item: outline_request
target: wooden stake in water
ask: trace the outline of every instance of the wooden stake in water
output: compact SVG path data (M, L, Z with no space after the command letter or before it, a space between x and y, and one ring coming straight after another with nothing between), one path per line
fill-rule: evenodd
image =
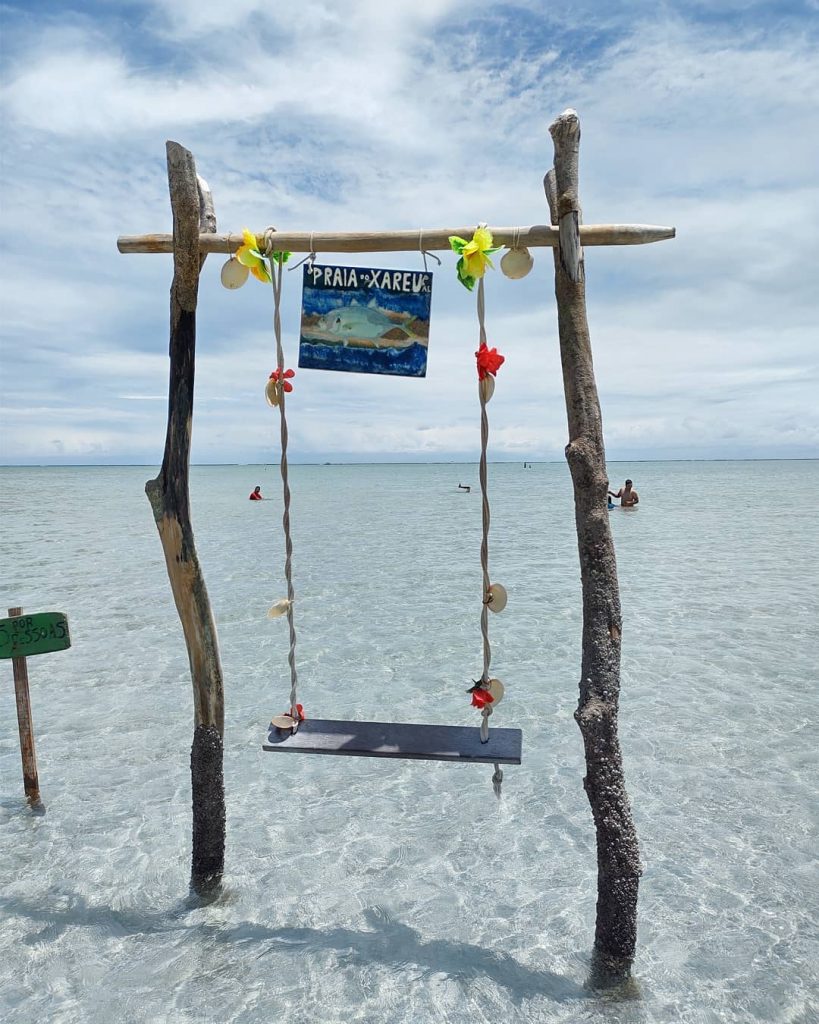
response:
M23 615L22 607L9 608L9 618L0 619L0 660L12 659L25 794L31 807L40 811L44 810L40 797L28 681L27 658L31 656L65 650L71 646L68 622L64 612L48 612Z
M12 657L12 662L15 690L25 795L31 807L39 809L43 807L40 796L39 784L28 680L27 661L26 656ZM13 618L21 616L23 611L19 606L8 610L9 616Z

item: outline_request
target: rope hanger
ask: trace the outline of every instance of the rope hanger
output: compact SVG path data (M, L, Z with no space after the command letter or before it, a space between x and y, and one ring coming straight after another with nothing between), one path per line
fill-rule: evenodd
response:
M481 425L481 450L479 466L479 476L482 504L482 535L480 556L483 584L483 599L480 623L483 645L483 669L481 683L488 685L490 680L491 648L488 629L488 618L491 595L491 586L488 568L489 546L490 509L488 493L487 453L489 433L489 426L486 405L487 389L479 379L478 389L480 403ZM484 279L481 276L478 283L477 298L477 312L479 324L479 348L486 346ZM482 742L487 742L489 737L489 718L494 710L490 704L485 704L481 711L482 718L480 732ZM495 795L500 798L503 773L499 764L495 762L492 780Z
M273 229L267 229L265 236L266 245L265 254L270 259L272 285L274 297L274 328L276 351L278 406L280 414L280 433L281 445L280 468L283 487L283 526L285 537L285 575L287 586L287 617L289 633L289 645L288 658L291 682L290 699L290 716L293 720L293 732L297 731L302 715L297 699L296 636L293 605L296 597L292 580L292 558L293 548L290 525L291 492L289 487L287 449L288 443L288 430L286 416L286 392L283 384L284 370L284 356L282 340L280 307L281 299L283 260L276 260L273 254L272 241Z

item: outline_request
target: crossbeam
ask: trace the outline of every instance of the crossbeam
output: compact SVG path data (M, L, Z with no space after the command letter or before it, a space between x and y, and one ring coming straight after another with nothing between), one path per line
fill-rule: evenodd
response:
M476 763L521 764L522 730L503 728L490 730L488 742L482 744L478 727L347 721L310 719L301 723L296 733L278 729L271 724L263 751L281 752Z
M450 250L449 237L453 235L470 238L476 225L463 227L405 230L382 232L276 232L274 250L306 253L315 252L382 252ZM675 227L634 224L580 225L580 241L583 246L634 245L645 244L675 238ZM551 225L535 225L528 227L489 227L495 244L504 247L519 246L556 248L559 243L559 228ZM120 253L173 253L173 238L171 234L121 235L116 241ZM200 254L235 252L244 241L241 234L202 233L199 237ZM256 235L258 245L265 246L265 237L263 232Z

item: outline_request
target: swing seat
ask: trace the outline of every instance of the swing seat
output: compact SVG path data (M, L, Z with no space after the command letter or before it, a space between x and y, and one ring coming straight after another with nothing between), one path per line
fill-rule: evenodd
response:
M462 763L491 763L520 765L523 733L519 729L501 728L491 729L487 743L481 743L479 727L307 719L302 722L295 734L270 725L267 740L262 746L264 751L457 762Z

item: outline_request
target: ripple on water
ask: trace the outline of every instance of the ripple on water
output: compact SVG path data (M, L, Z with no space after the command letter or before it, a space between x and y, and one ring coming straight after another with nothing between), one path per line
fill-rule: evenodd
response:
M259 749L267 717L287 705L286 627L264 618L269 603L282 592L279 500L248 510L246 497L259 469L196 468L191 485L197 540L219 628L226 685L227 870L225 891L210 904L189 899L191 698L188 663L143 488L147 470L4 470L0 501L14 546L0 549L5 604L66 610L75 644L69 652L29 663L46 817L34 819L22 805L14 712L0 717L0 1012L5 1023L320 1021L471 1024L479 1020L617 1024L692 1022L804 1024L816 1017L818 896L815 842L817 592L810 568L816 562L816 463L784 464L646 464L639 466L643 504L637 516L613 515L624 617L621 737L643 856L637 971L640 989L600 997L585 990L596 893L594 833L582 784L583 750L575 723L581 617L571 496L565 466L493 466L493 575L509 587L510 609L492 620L493 666L509 688L496 722L524 729L524 765L506 770L503 802L491 795L491 767L266 756ZM478 546L481 508L453 492L464 467L293 467L300 680L309 715L472 722L464 690L480 669ZM737 516L735 495L765 491L773 478L792 498L788 508ZM41 473L60 505L30 507ZM681 506L674 498L690 487L707 496L699 507Z

